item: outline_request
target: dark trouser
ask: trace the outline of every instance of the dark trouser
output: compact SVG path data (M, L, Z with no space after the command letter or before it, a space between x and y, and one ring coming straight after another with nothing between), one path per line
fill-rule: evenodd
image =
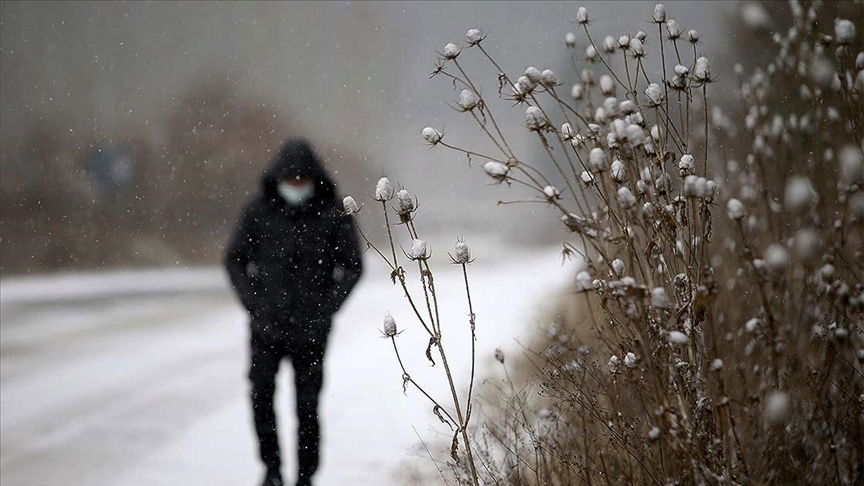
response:
M298 424L297 444L298 456L298 480L308 480L315 473L319 462L320 429L318 414L318 399L323 383L323 362L330 322L326 320L295 327L289 331L289 336L273 337L273 324L253 321L251 341L251 365L249 375L251 383L251 395L255 427L259 441L260 456L266 467L278 469L282 464L277 433L276 418L273 406L275 387L275 379L281 360L286 357L291 361L295 372L295 390Z

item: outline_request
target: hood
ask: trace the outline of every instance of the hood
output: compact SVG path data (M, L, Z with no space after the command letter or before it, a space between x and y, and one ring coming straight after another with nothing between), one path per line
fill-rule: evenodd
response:
M288 177L303 176L312 179L315 185L315 194L305 206L335 206L337 199L335 186L308 141L301 139L291 139L284 144L262 177L262 187L265 198L270 202L280 205L285 204L277 190L278 180Z

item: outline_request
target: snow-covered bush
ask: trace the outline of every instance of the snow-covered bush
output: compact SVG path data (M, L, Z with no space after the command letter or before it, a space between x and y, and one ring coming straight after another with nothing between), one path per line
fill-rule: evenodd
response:
M719 73L700 49L700 33L685 30L660 3L643 16L653 29L595 43L589 11L581 6L573 13L584 40L568 32L563 43L572 55L575 84L561 88L561 76L532 67L515 74L503 71L483 37L475 35L452 56L445 56L433 72L461 91L459 116L471 116L494 151L462 147L433 128L422 135L437 148L481 159L491 182L525 192L560 215L563 229L572 235L564 244L564 255L581 261L573 303L593 334L586 340L572 322L555 322L540 352L528 357L544 369L527 391L513 388L499 419L486 422L473 439L481 467L460 462L487 483L536 484L616 483L635 484L855 483L864 480L864 264L864 168L864 54L860 53L862 25L853 18L818 24L818 3L804 7L792 1L792 26L775 34L776 57L747 77L741 67L718 81L737 84L741 107L712 106L710 93ZM524 120L522 136L534 138L548 158L548 165L515 152L504 133L503 119ZM486 90L471 63L489 63L499 74ZM779 86L793 84L799 99L792 101ZM539 391L543 400L528 398Z

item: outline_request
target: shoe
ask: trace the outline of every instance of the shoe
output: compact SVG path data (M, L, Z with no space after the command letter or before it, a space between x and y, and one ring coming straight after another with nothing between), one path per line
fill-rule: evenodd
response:
M262 482L260 486L284 486L284 483L281 474L278 469L268 469Z

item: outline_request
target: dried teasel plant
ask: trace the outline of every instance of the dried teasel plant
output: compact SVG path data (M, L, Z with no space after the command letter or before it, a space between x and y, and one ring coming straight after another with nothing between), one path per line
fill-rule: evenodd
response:
M580 37L569 32L564 38L578 81L567 91L556 72L529 67L519 76L506 73L486 46L486 37L472 28L462 46L453 45L432 72L461 91L457 110L472 118L493 151L461 147L431 126L421 134L429 146L480 159L491 182L523 191L558 214L570 235L563 252L581 263L571 301L577 306L578 323L593 331L588 339L575 323L559 319L546 330L542 351L526 350L526 362L540 372L529 386L543 397L530 401L527 389L501 390L509 406L475 435L483 482L523 484L629 483L668 484L772 483L851 484L864 481L864 194L864 54L856 20L839 17L819 22L821 2L792 3L789 31L775 33L776 58L747 77L740 66L721 79L700 49L704 40L696 30L684 30L659 2L647 16L656 32L607 37L599 45L591 35L589 10L579 6L574 19L584 35L584 55L579 54ZM524 135L536 140L546 160L516 154L504 133L506 115L497 106L524 111ZM742 108L730 110L710 103L711 84L736 82ZM473 62L488 63L497 71L497 100L483 95L481 80L471 74Z
M471 342L470 375L467 393L457 390L456 382L446 353L440 308L444 303L440 302L433 271L430 261L432 254L430 245L420 237L416 223L416 215L420 204L405 188L396 191L388 178L382 177L377 183L372 199L381 205L384 216L388 247L383 252L372 243L355 218L358 230L370 249L374 250L387 264L391 272L389 276L394 285L399 285L413 312L413 317L429 338L425 353L426 358L432 366L436 365L435 354L439 359L450 390L449 404L435 397L410 374L402 358L397 340L402 331L398 330L396 319L389 312L385 316L381 333L383 337L390 340L402 374L403 392L407 392L409 386L422 394L433 406L432 413L443 423L448 425L453 431L450 449L450 456L454 464L464 467L472 484L479 485L479 477L469 434L469 426L472 416L474 399L476 323L468 276L468 266L474 261L469 246L463 241L458 239L450 258L452 263L461 267L468 308L467 337ZM415 265L421 284L422 296L415 295L407 285L408 271L406 267ZM400 259L394 233L403 226L412 242L408 250L400 250L404 259ZM352 195L348 196L343 199L344 213L356 215L361 211ZM424 139L441 138L440 134L424 131ZM396 214L399 222L391 222L391 211ZM456 53L453 57L459 53L449 46L444 52Z

